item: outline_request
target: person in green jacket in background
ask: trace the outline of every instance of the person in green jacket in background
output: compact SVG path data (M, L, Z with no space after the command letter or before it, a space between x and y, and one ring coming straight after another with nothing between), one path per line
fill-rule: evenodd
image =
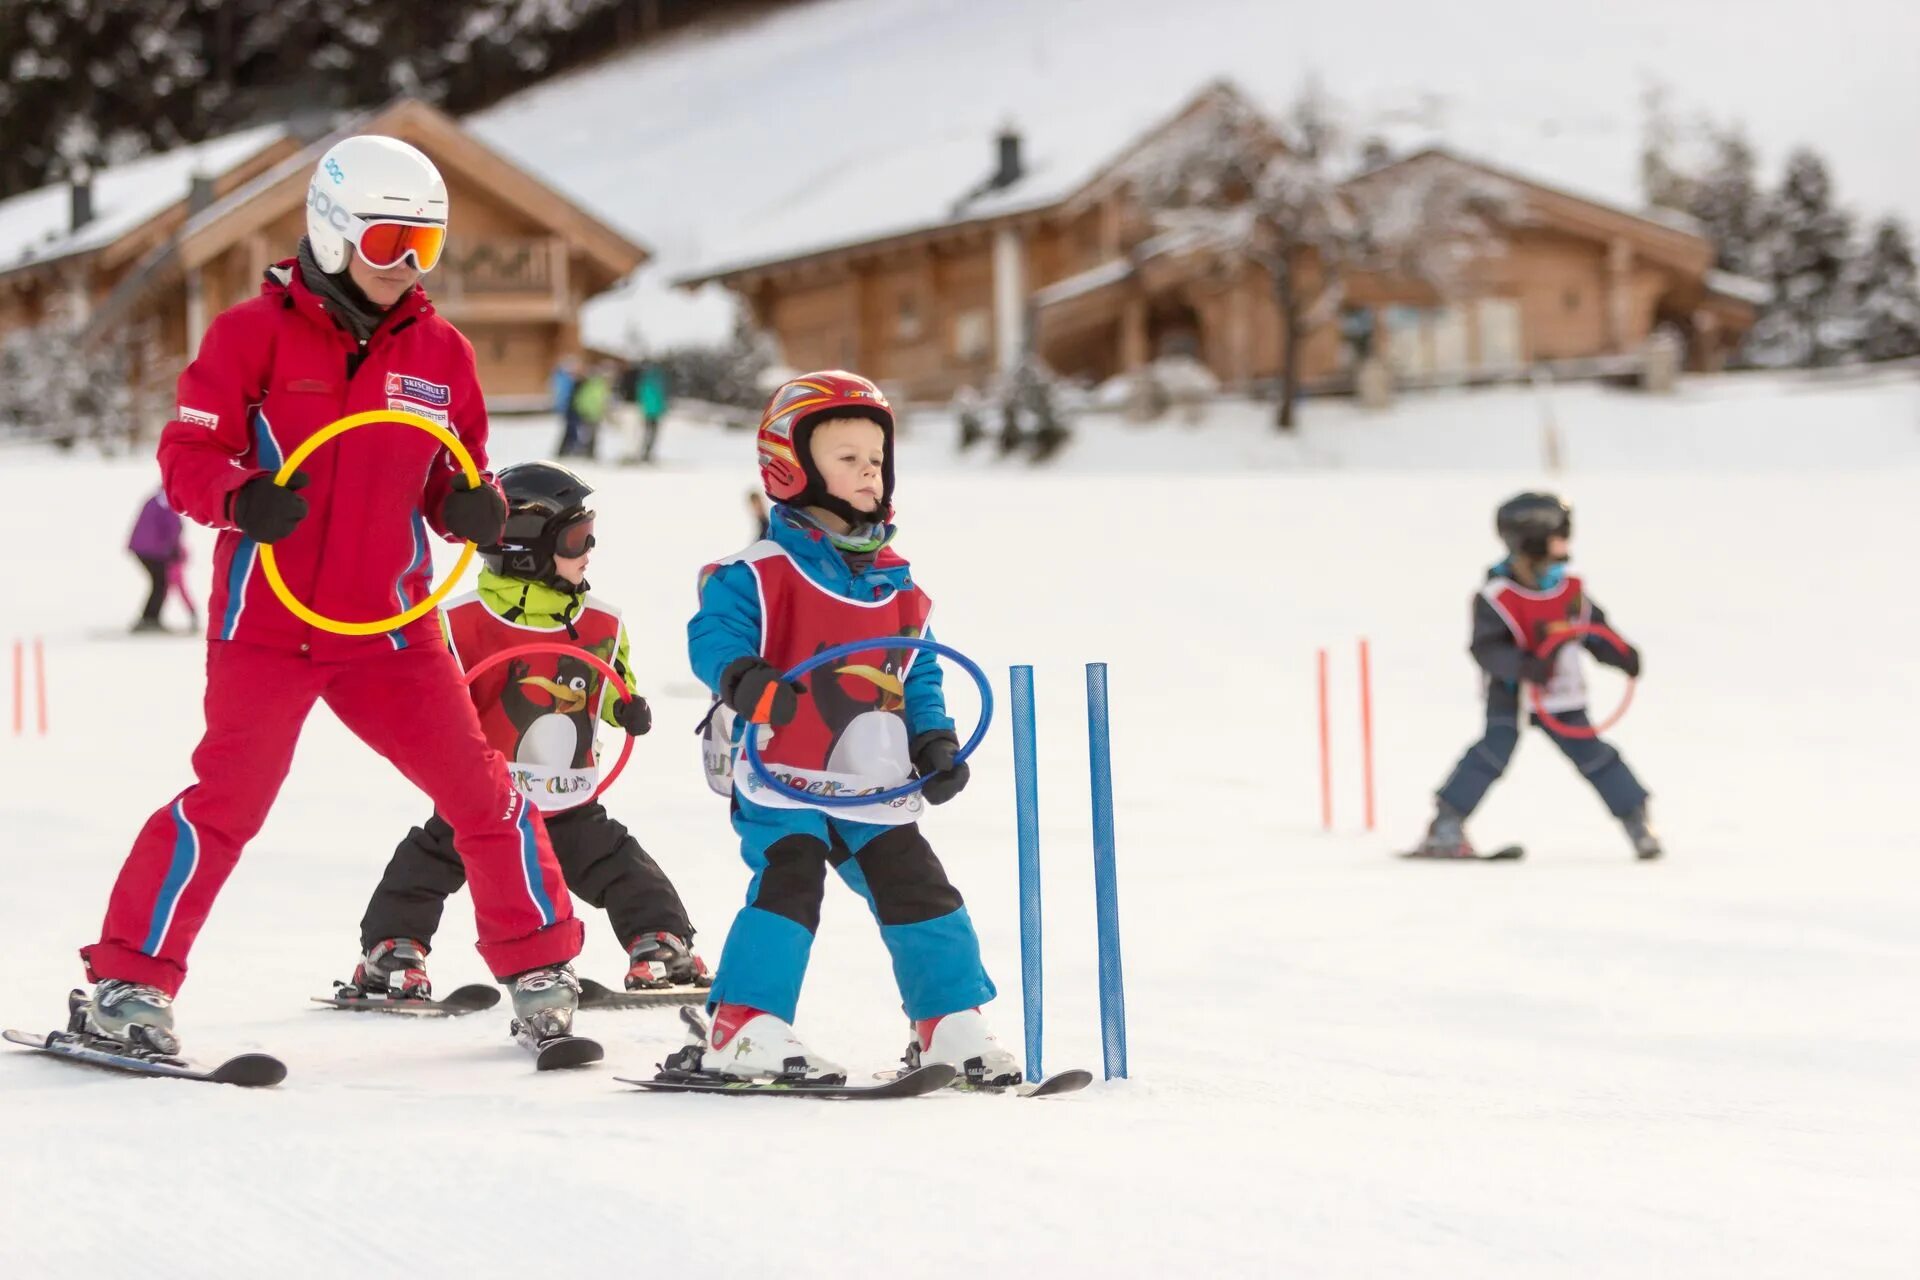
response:
M645 464L653 463L659 426L669 404L669 388L665 370L658 363L648 362L641 370L637 381L636 398L643 424L643 437L638 461Z
M604 423L612 396L612 375L608 366L601 364L596 366L579 382L574 391L573 407L580 426L581 442L579 450L585 457L595 457L600 429Z

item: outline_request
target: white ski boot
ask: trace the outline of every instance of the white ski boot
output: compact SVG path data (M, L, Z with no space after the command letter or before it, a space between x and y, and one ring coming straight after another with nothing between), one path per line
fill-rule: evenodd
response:
M905 1061L908 1069L929 1064L951 1064L971 1085L1007 1088L1019 1083L1024 1075L1019 1060L1000 1044L989 1028L978 1007L915 1022L913 1039L908 1046Z
M97 983L91 997L74 1009L75 1029L167 1056L178 1055L181 1043L173 1030L172 997L157 987L108 978Z
M845 1084L847 1069L813 1052L798 1039L792 1026L783 1019L745 1005L721 1004L716 1010L705 1043L700 1043L697 1032L690 1035L689 1048L698 1048L698 1072L745 1080L784 1080L823 1084ZM693 1053L686 1053L683 1061L693 1059Z
M562 964L531 970L516 976L509 989L514 1013L512 1028L513 1035L539 1042L570 1036L573 1016L579 1003L580 985L570 965Z

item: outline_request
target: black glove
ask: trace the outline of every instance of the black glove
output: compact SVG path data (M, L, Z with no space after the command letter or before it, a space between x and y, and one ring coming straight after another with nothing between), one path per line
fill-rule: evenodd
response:
M722 674L720 688L722 700L738 714L751 722L778 726L790 722L797 712L798 697L806 692L806 686L798 681L787 683L781 681L781 671L758 657L743 657L729 665Z
M288 536L308 513L308 502L296 492L308 483L308 476L296 470L284 486L275 484L272 474L263 473L250 479L231 495L229 512L232 522L246 535L258 543L269 544Z
M496 487L486 482L476 486L463 474L455 478L441 508L441 524L455 537L484 546L496 545L501 536L508 512L504 498Z
M940 805L955 797L964 789L970 778L970 768L965 762L955 763L959 743L955 734L947 730L932 730L918 736L912 748L912 761L920 777L925 780L922 793L930 804Z
M652 725L652 715L649 705L644 697L636 696L632 698L616 701L613 707L614 720L631 736L640 736L648 733Z
M1522 653L1519 660L1518 671L1520 680L1540 686L1549 683L1554 675L1558 654L1557 650L1546 656L1530 652Z
M1630 678L1637 678L1641 671L1641 656L1637 648L1628 645L1618 664L1620 670Z

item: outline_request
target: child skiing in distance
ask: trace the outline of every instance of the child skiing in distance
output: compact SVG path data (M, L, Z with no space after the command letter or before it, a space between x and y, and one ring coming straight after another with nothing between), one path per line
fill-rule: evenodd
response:
M1486 728L1482 738L1467 750L1438 794L1436 813L1425 839L1409 857L1470 858L1479 856L1464 834L1464 823L1506 768L1517 745L1524 684L1541 686L1543 708L1562 724L1579 730L1588 727L1585 684L1580 665L1580 649L1634 677L1640 672L1640 654L1629 645L1623 653L1602 637L1583 636L1584 644L1564 643L1547 659L1537 651L1557 631L1576 622L1606 626L1606 616L1586 594L1581 578L1566 571L1572 527L1570 507L1555 495L1527 491L1500 506L1495 525L1510 554L1488 571L1486 583L1474 599L1471 653L1485 675ZM1648 816L1648 794L1616 749L1596 737L1565 735L1533 715L1532 719L1580 771L1623 825L1638 858L1651 861L1664 852Z
M878 650L785 684L782 671L830 646L878 636L926 636L930 601L890 542L895 459L893 411L875 384L857 375L832 370L797 377L776 390L760 420L758 447L763 487L773 506L765 539L707 569L688 636L695 674L735 713L731 781L733 823L753 879L725 943L708 1002L713 1026L668 1065L729 1078L842 1081L846 1071L803 1045L792 1027L830 867L868 902L889 953L911 1031L907 1063L947 1063L983 1084L1011 1084L1020 1076L1020 1063L992 1036L978 1007L995 996L966 907L916 823L925 803L943 804L961 792L969 777L944 701L941 668L930 653ZM767 766L802 789L849 794L900 785L915 772L926 781L921 793L892 803L829 809L771 790L738 753L740 732L758 732Z
M481 675L471 687L472 702L491 745L505 756L517 789L544 815L549 838L570 891L605 912L630 961L624 985L631 991L708 985L705 963L691 950L692 926L672 882L627 829L591 798L599 778L595 725L601 720L637 737L649 731L653 717L644 697L623 698L589 663L561 655L542 654L509 660ZM595 540L591 486L565 467L537 461L508 468L498 476L509 509L500 543L485 548L478 590L445 606L442 620L455 660L466 671L505 649L544 640L565 644L600 657L631 683L627 633L617 610L590 594L585 575ZM450 825L436 813L398 844L360 924L362 957L342 995L413 999L432 997L425 965L446 899L466 882Z
M182 519L168 504L165 493L163 489L151 495L143 505L129 538L128 548L149 576L149 591L141 613L131 629L136 633L161 632L165 630L161 618L166 599L177 590L185 603L191 618L197 623L197 611L186 591L182 572L185 556Z

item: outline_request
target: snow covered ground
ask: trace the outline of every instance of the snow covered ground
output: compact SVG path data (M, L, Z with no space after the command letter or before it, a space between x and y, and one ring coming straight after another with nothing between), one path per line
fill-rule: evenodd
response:
M537 1077L494 1013L434 1024L349 1016L306 1004L351 965L363 898L423 801L321 710L311 719L284 793L203 933L179 1010L189 1049L207 1057L258 1046L291 1063L287 1084L261 1092L108 1077L19 1053L0 1054L0 1275L49 1276L86 1250L159 1277L698 1273L725 1276L1906 1276L1920 1253L1920 1025L1912 992L1920 955L1920 830L1905 805L1920 684L1911 575L1920 403L1910 378L1834 390L1774 379L1697 383L1672 403L1589 390L1556 392L1582 564L1596 596L1648 656L1640 697L1616 738L1653 788L1670 860L1642 866L1579 779L1536 737L1473 824L1482 842L1527 841L1521 865L1406 865L1387 856L1423 827L1431 790L1478 728L1464 605L1493 553L1491 506L1531 482L1538 405L1526 392L1440 397L1374 420L1314 405L1302 445L1267 444L1253 423L1085 433L1053 473L951 458L937 422L902 443L903 543L948 619L942 633L997 675L1017 661L1038 667L1048 954L1047 1066L1099 1065L1081 663L1110 662L1133 1078L1051 1103L951 1096L874 1107L637 1095L611 1077L648 1071L679 1039L670 1013L580 1015L610 1049L603 1068ZM0 637L46 637L51 736L0 739L0 1024L53 1025L137 824L182 785L199 725L200 643L123 637L142 582L120 545L152 466L8 451L0 530L21 574ZM713 956L746 882L719 802L700 784L691 727L704 706L682 656L697 565L745 539L748 438L671 423L658 471L602 466L596 590L626 606L657 726L608 800L677 879ZM1013 791L1004 720L976 759L973 786L927 825L972 906L1004 997L988 1010L1011 1044L1020 1037ZM800 1026L825 1052L875 1070L891 1064L905 1036L876 932L848 894L831 892ZM1373 641L1381 823L1361 830L1352 646ZM1337 832L1319 831L1313 747L1313 649L1333 651ZM454 904L433 959L441 986L484 980L465 903ZM582 971L614 979L622 957L594 917ZM500 462L548 447L538 422L500 430Z

